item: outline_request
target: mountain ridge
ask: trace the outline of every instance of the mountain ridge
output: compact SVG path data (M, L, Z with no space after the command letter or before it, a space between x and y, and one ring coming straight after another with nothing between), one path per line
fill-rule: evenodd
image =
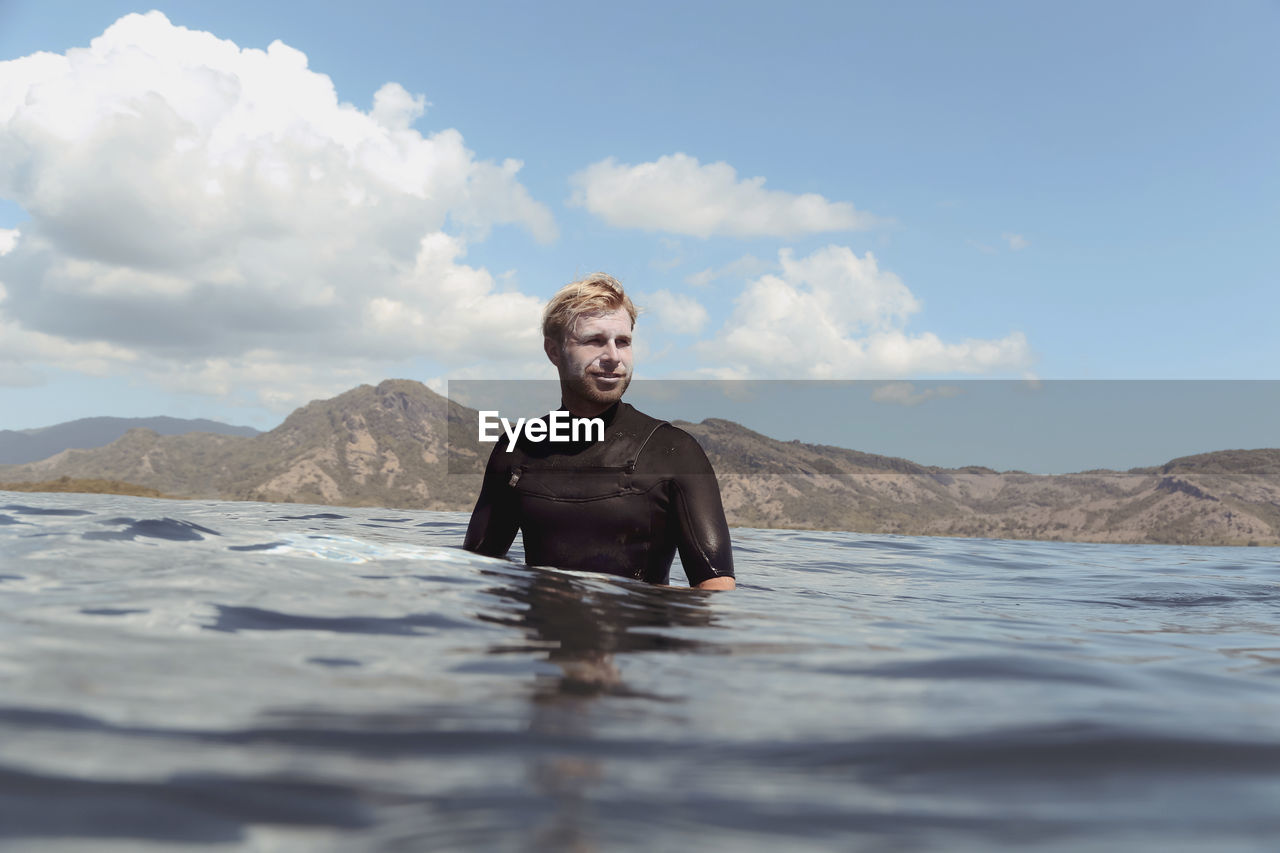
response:
M1280 544L1280 449L1218 451L1173 459L1161 466L1117 471L1101 469L1056 476L997 471L979 465L947 469L840 447L774 439L731 421L711 417L699 423L674 422L701 443L717 473L728 518L733 525L853 530L864 532L1081 541L1195 544ZM253 436L199 434L166 435L135 428L104 448L67 450L35 463L0 466L0 482L54 480L63 477L125 481L180 497L468 511L475 502L484 462L493 447L477 440L477 412L440 396L414 380L393 379L300 406L273 430Z
M122 437L130 428L147 428L163 436L199 432L215 434L252 436L259 434L258 430L207 419L185 419L163 416L128 418L102 416L77 419L44 427L20 430L0 430L0 464L20 464L39 461L67 449L90 449L107 446Z

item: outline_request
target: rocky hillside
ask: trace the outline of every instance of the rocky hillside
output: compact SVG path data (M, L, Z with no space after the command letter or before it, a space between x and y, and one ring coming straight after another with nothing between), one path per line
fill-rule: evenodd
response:
M777 441L728 421L710 419L699 424L680 424L701 442L718 473L727 513L741 525L844 529L908 534L1108 542L1192 544L1280 544L1280 450L1234 450L1176 459L1160 467L1122 472L1102 470L1063 475L1036 475L979 468L945 469L838 448Z
M295 411L276 429L250 438L195 433L165 437L144 429L133 429L108 447L89 450L67 450L43 461L19 466L0 466L0 481L49 480L63 476L120 480L153 488L172 496L452 510L474 502L479 476L448 473L447 432L449 421L468 425L454 445L466 462L482 455L474 434L475 414L446 400L415 381L388 380L375 387L361 386L329 400L315 401Z
M1156 468L1046 476L981 468L943 469L842 448L777 441L729 421L710 419L698 424L680 424L701 442L717 471L730 524L936 535L1087 541L1204 544L1280 544L1280 450L1233 450L1176 459ZM474 504L482 462L492 447L476 440L477 412L450 402L415 381L391 380L303 406L272 431L253 437L194 434L166 436L135 429L104 449L66 451L38 463L0 467L0 481L45 481L63 477L122 480L175 496L434 509L468 510Z

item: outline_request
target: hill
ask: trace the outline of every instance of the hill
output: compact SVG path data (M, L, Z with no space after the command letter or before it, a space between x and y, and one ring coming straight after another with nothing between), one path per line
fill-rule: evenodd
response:
M727 420L709 419L697 424L677 423L700 441L716 469L731 525L850 530L887 533L1106 542L1206 544L1280 544L1280 450L1231 450L1180 458L1155 468L1040 476L975 467L944 469L848 449L775 440ZM136 428L105 448L65 451L35 463L0 467L0 482L87 478L130 482L173 496L452 510L470 510L478 490L482 464L492 447L476 440L477 413L408 380L390 380L300 407L273 431L250 437L206 434L164 435Z
M52 480L61 477L117 480L149 487L177 497L451 509L474 500L477 478L448 474L447 427L449 420L475 422L474 413L446 400L415 381L389 380L376 387L361 386L329 400L313 402L293 412L278 428L251 437L202 433L162 435L151 429L134 428L105 448L65 450L41 461L15 466L0 466L0 481ZM473 429L459 432L473 440L461 442L459 452L473 460L482 457Z
M118 440L131 429L140 428L150 430L160 435L174 435L196 432L224 435L255 436L259 431L249 427L231 425L206 419L183 419L161 416L146 418L94 417L75 420L41 428L22 430L0 430L0 464L19 464L41 460L67 449L88 449L106 446Z
M1223 451L1175 460L1159 468L1123 472L1100 470L1061 475L1037 475L980 468L945 469L838 448L777 441L728 421L708 420L698 424L679 424L702 443L717 472L728 515L741 525L855 530L905 534L1127 543L1280 545L1280 450Z
M169 497L154 489L113 480L83 479L73 479L69 477L61 477L56 480L40 482L0 483L0 491L111 494L145 497L164 498Z

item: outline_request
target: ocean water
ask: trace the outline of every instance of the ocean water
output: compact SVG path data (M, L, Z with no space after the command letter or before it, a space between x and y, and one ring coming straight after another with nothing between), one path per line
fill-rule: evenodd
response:
M1274 851L1280 843L1280 549L1091 545L734 529L739 590L714 594L522 565L461 552L466 514L0 492L0 847L6 850L963 851Z

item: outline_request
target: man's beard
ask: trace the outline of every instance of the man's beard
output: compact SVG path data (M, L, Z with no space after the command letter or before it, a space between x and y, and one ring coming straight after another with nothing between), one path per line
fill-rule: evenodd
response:
M581 399L594 404L606 404L610 405L620 400L629 386L632 376L629 372L615 387L603 389L597 388L589 375L580 375L569 377L561 377L566 390Z

